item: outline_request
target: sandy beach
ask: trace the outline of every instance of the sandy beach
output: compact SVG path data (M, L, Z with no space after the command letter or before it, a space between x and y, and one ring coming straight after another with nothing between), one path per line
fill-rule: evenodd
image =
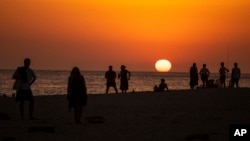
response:
M140 92L125 94L93 95L89 95L88 105L84 109L84 113L82 119L83 125L75 125L73 118L73 111L69 112L67 104L66 96L39 96L35 97L35 116L38 120L28 120L28 102L26 102L25 109L25 120L21 120L18 108L18 105L12 97L0 97L0 141L68 141L78 141L82 140L89 141L97 141L101 140L112 141L129 141L133 140L154 141L199 141L220 141L229 140L229 124L250 124L250 88L243 88L235 89L231 88L221 89L213 88L215 89L179 90L175 90L168 92L159 93L149 92Z

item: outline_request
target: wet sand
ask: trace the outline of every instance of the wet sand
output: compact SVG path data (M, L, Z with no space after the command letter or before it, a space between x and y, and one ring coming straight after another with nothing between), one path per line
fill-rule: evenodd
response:
M25 103L25 120L21 120L18 108L19 104L15 102L14 98L8 97L0 97L0 140L7 141L75 141L79 140L92 141L106 140L109 141L129 141L133 140L154 141L164 141L168 140L173 141L195 141L199 140L216 141L229 140L229 124L250 124L250 88L245 88L235 89L231 88L221 89L214 88L212 89L182 90L175 90L168 92L159 93L149 92L140 92L125 94L93 95L89 95L88 105L84 109L82 120L83 125L75 125L73 117L73 111L69 112L67 104L66 96L39 96L35 97L35 111L34 115L38 120L28 120L28 102Z

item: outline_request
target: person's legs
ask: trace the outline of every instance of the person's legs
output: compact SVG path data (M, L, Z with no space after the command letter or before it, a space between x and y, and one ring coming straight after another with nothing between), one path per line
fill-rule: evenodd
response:
M236 82L236 87L239 88L238 81L239 83L239 79L237 79Z
M30 100L29 105L29 116L30 120L36 119L33 117L34 105L34 100L32 100L34 99Z
M116 85L113 86L116 93L117 95L118 93L118 91Z
M74 116L76 124L78 124L78 107L74 107Z
M206 80L202 79L203 88L205 88L205 81Z
M224 88L226 87L225 82L225 80L223 80L222 83L221 83Z
M78 113L79 111L78 118L78 122L81 123L82 112L82 108L84 107L80 106L79 109Z
M233 77L232 82L232 87L234 88L235 83L237 87L236 81Z
M74 108L74 116L76 124L81 124L82 108L81 106L77 106L75 107Z
M20 100L20 105L19 106L21 117L23 120L24 118L24 100Z
M220 78L221 86L225 88L226 87L225 84L225 78L223 77Z
M108 85L106 89L106 94L108 94L109 89Z
M190 83L190 89L194 89L196 84L196 81L192 79L191 78L189 85Z
M205 86L207 89L208 85L207 87L208 82L208 78L206 76L205 82Z
M34 120L36 118L33 117L34 105L34 100L33 95L31 90L25 90L24 92L26 96L25 95L25 99L29 101L29 118L30 120Z
M232 81L231 83L231 87L234 88L234 83L236 82Z
M229 86L230 88L233 87L233 82L231 78L229 81Z

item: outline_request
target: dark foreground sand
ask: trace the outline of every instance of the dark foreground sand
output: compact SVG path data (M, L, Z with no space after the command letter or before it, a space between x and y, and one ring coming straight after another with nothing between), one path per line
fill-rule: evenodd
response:
M194 91L188 90L179 90L161 93L144 92L122 95L123 94L101 95L89 95L88 105L84 109L83 120L83 125L75 125L73 118L73 112L68 112L66 96L43 96L35 97L35 116L39 119L32 121L28 120L28 104L26 104L26 120L21 120L18 109L18 105L13 98L0 97L0 141L79 141L129 141L133 140L152 141L215 141L225 141L229 140L229 124L250 124L250 88L242 88L240 89L199 89Z

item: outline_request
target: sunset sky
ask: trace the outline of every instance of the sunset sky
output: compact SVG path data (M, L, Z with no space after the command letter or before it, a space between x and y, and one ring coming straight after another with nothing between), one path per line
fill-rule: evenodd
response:
M108 65L113 65L115 70L119 71L120 65L125 64L130 71L155 71L154 64L159 59L168 59L172 64L171 72L187 72L194 61L197 63L199 70L204 62L211 72L218 72L220 62L224 61L230 70L234 62L238 62L239 66L243 73L250 73L250 0L0 0L0 69L14 69L18 66L23 65L23 58L28 57L32 59L32 69L70 70L73 66L77 66L82 70L107 70Z

